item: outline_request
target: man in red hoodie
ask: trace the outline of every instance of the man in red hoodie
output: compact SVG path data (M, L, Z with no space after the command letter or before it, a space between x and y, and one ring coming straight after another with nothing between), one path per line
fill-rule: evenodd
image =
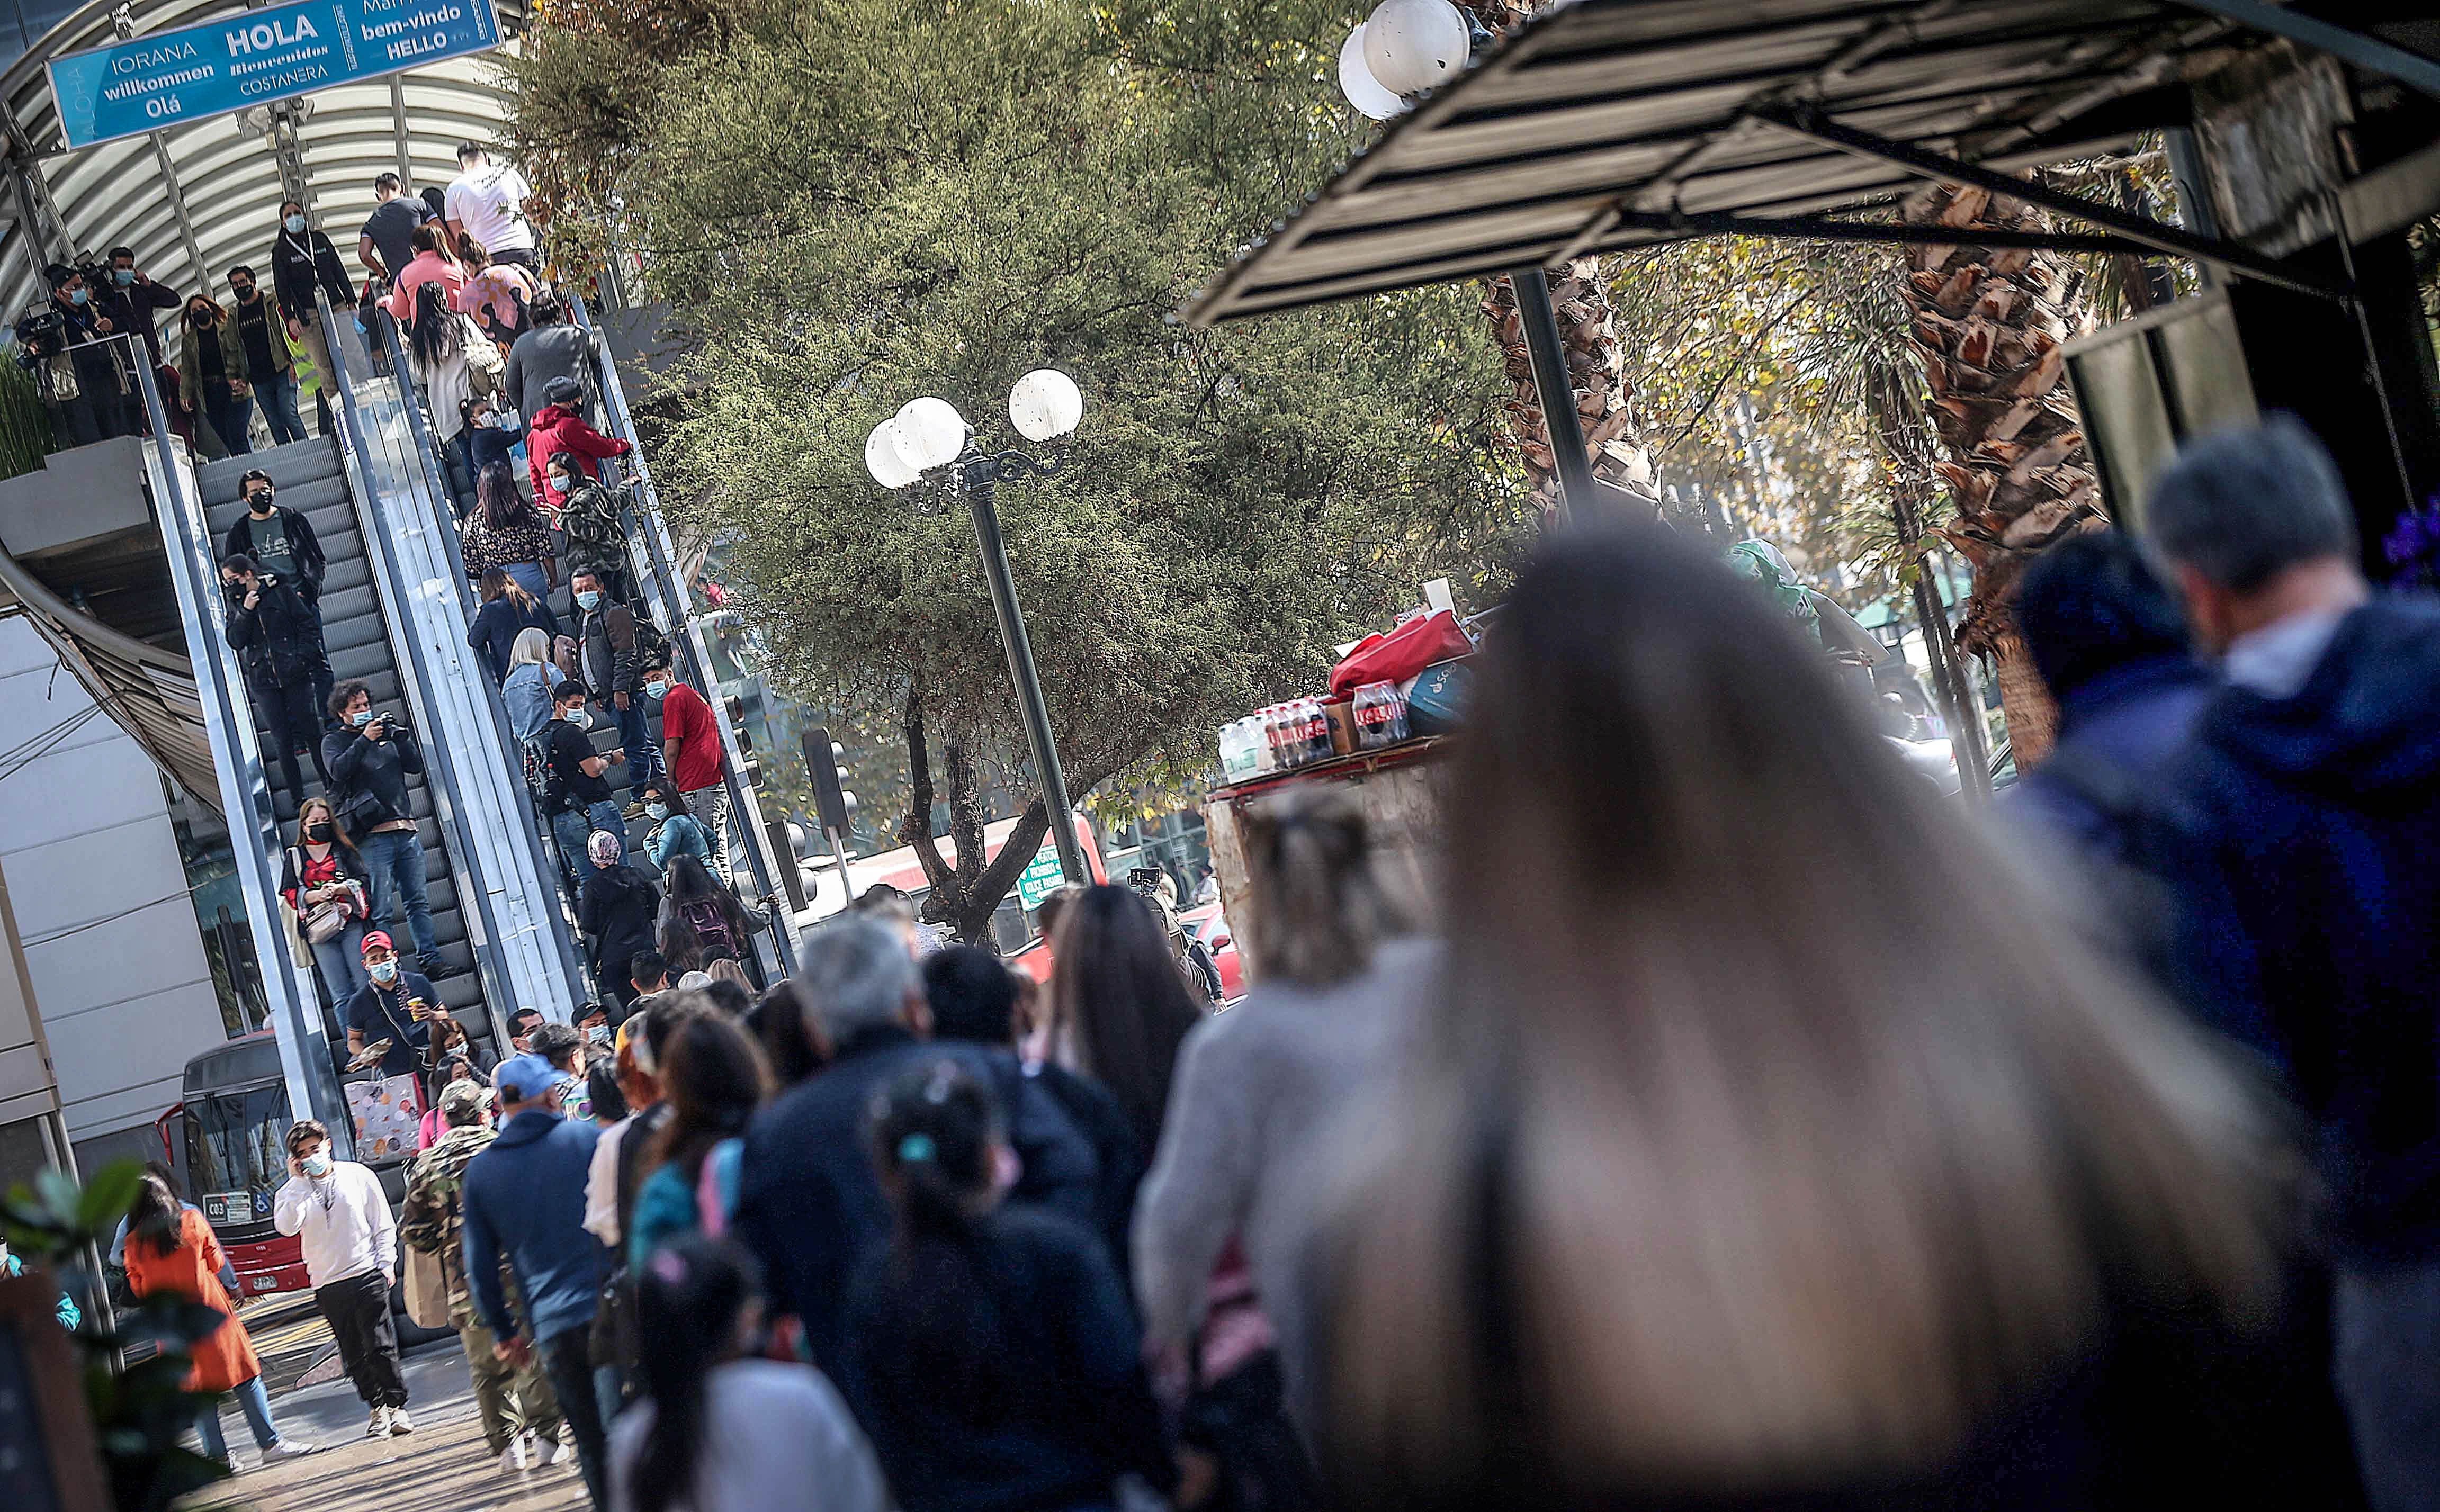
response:
M564 491L552 483L547 460L560 454L570 456L585 479L598 477L600 459L626 454L632 448L631 442L603 436L581 417L582 388L575 380L563 376L552 379L545 389L546 404L531 417L528 438L529 473L537 498L554 512L564 507Z

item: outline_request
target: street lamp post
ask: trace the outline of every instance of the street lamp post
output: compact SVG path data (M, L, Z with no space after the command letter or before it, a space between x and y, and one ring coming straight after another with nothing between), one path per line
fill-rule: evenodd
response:
M1083 885L1092 881L1077 838L1074 817L1021 610L1011 575L994 493L998 484L1058 473L1062 466L1015 450L986 451L971 427L945 400L927 398L911 401L872 432L866 446L867 468L882 486L898 490L933 475L965 502L972 519L1062 872L1068 882ZM1072 433L1081 418L1083 398L1070 379L1051 368L1027 374L1012 390L1009 407L1013 424L1030 440L1041 442Z

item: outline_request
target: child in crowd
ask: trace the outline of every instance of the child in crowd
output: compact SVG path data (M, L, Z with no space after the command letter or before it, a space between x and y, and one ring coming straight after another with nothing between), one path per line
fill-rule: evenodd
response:
M616 1421L610 1435L612 1512L762 1512L775 1504L776 1488L808 1496L816 1487L824 1512L884 1512L890 1501L870 1446L831 1383L813 1367L757 1358L764 1323L758 1272L749 1255L730 1243L690 1235L655 1253L637 1273L640 1399Z
M897 1218L892 1243L868 1256L850 1291L841 1383L871 1438L904 1512L956 1512L990 1506L1082 1507L1115 1505L1114 1484L1131 1474L1160 1489L1175 1480L1160 1420L1139 1353L1139 1333L1127 1294L1102 1240L1069 1219L1042 1209L1000 1202L1017 1169L993 1092L946 1058L904 1073L877 1101L868 1126L871 1157Z

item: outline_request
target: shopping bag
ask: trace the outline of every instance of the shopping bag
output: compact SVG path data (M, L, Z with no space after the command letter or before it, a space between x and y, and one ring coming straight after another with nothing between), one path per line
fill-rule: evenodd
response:
M1355 687L1377 682L1403 682L1435 663L1471 653L1472 645L1449 611L1437 611L1406 620L1388 632L1369 636L1355 646L1333 669L1329 688L1334 699L1350 698Z

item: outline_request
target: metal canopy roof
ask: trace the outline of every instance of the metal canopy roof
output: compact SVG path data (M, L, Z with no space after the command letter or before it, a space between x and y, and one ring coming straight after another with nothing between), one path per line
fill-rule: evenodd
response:
M1839 132L2003 171L2096 152L2169 120L2167 101L2132 98L2180 78L2186 60L2241 29L2194 4L2108 0L1574 0L1544 13L1396 122L1290 220L1245 250L1187 309L1195 324L1736 230L1814 235L1820 212L1885 203L1929 175L1921 168L1823 138ZM2124 243L2100 236L2067 239L2095 248Z
M243 129L236 116L208 117L154 133L66 151L44 66L50 59L115 41L117 0L94 0L70 15L0 76L0 149L27 172L28 193L48 203L30 205L0 187L0 328L44 294L34 269L66 248L100 256L124 243L153 278L184 293L208 286L224 298L228 268L249 262L265 277L283 188L278 151L271 138ZM385 169L403 173L411 190L453 179L458 142L496 138L507 110L489 58L474 55L312 93L312 114L296 128L297 153L316 228L329 235L354 280L365 276L354 257L359 231L372 205L369 181ZM135 0L126 9L135 36L181 27L250 9L231 0ZM521 0L500 0L497 9L505 38L521 33L527 10ZM24 211L55 228L29 238Z

